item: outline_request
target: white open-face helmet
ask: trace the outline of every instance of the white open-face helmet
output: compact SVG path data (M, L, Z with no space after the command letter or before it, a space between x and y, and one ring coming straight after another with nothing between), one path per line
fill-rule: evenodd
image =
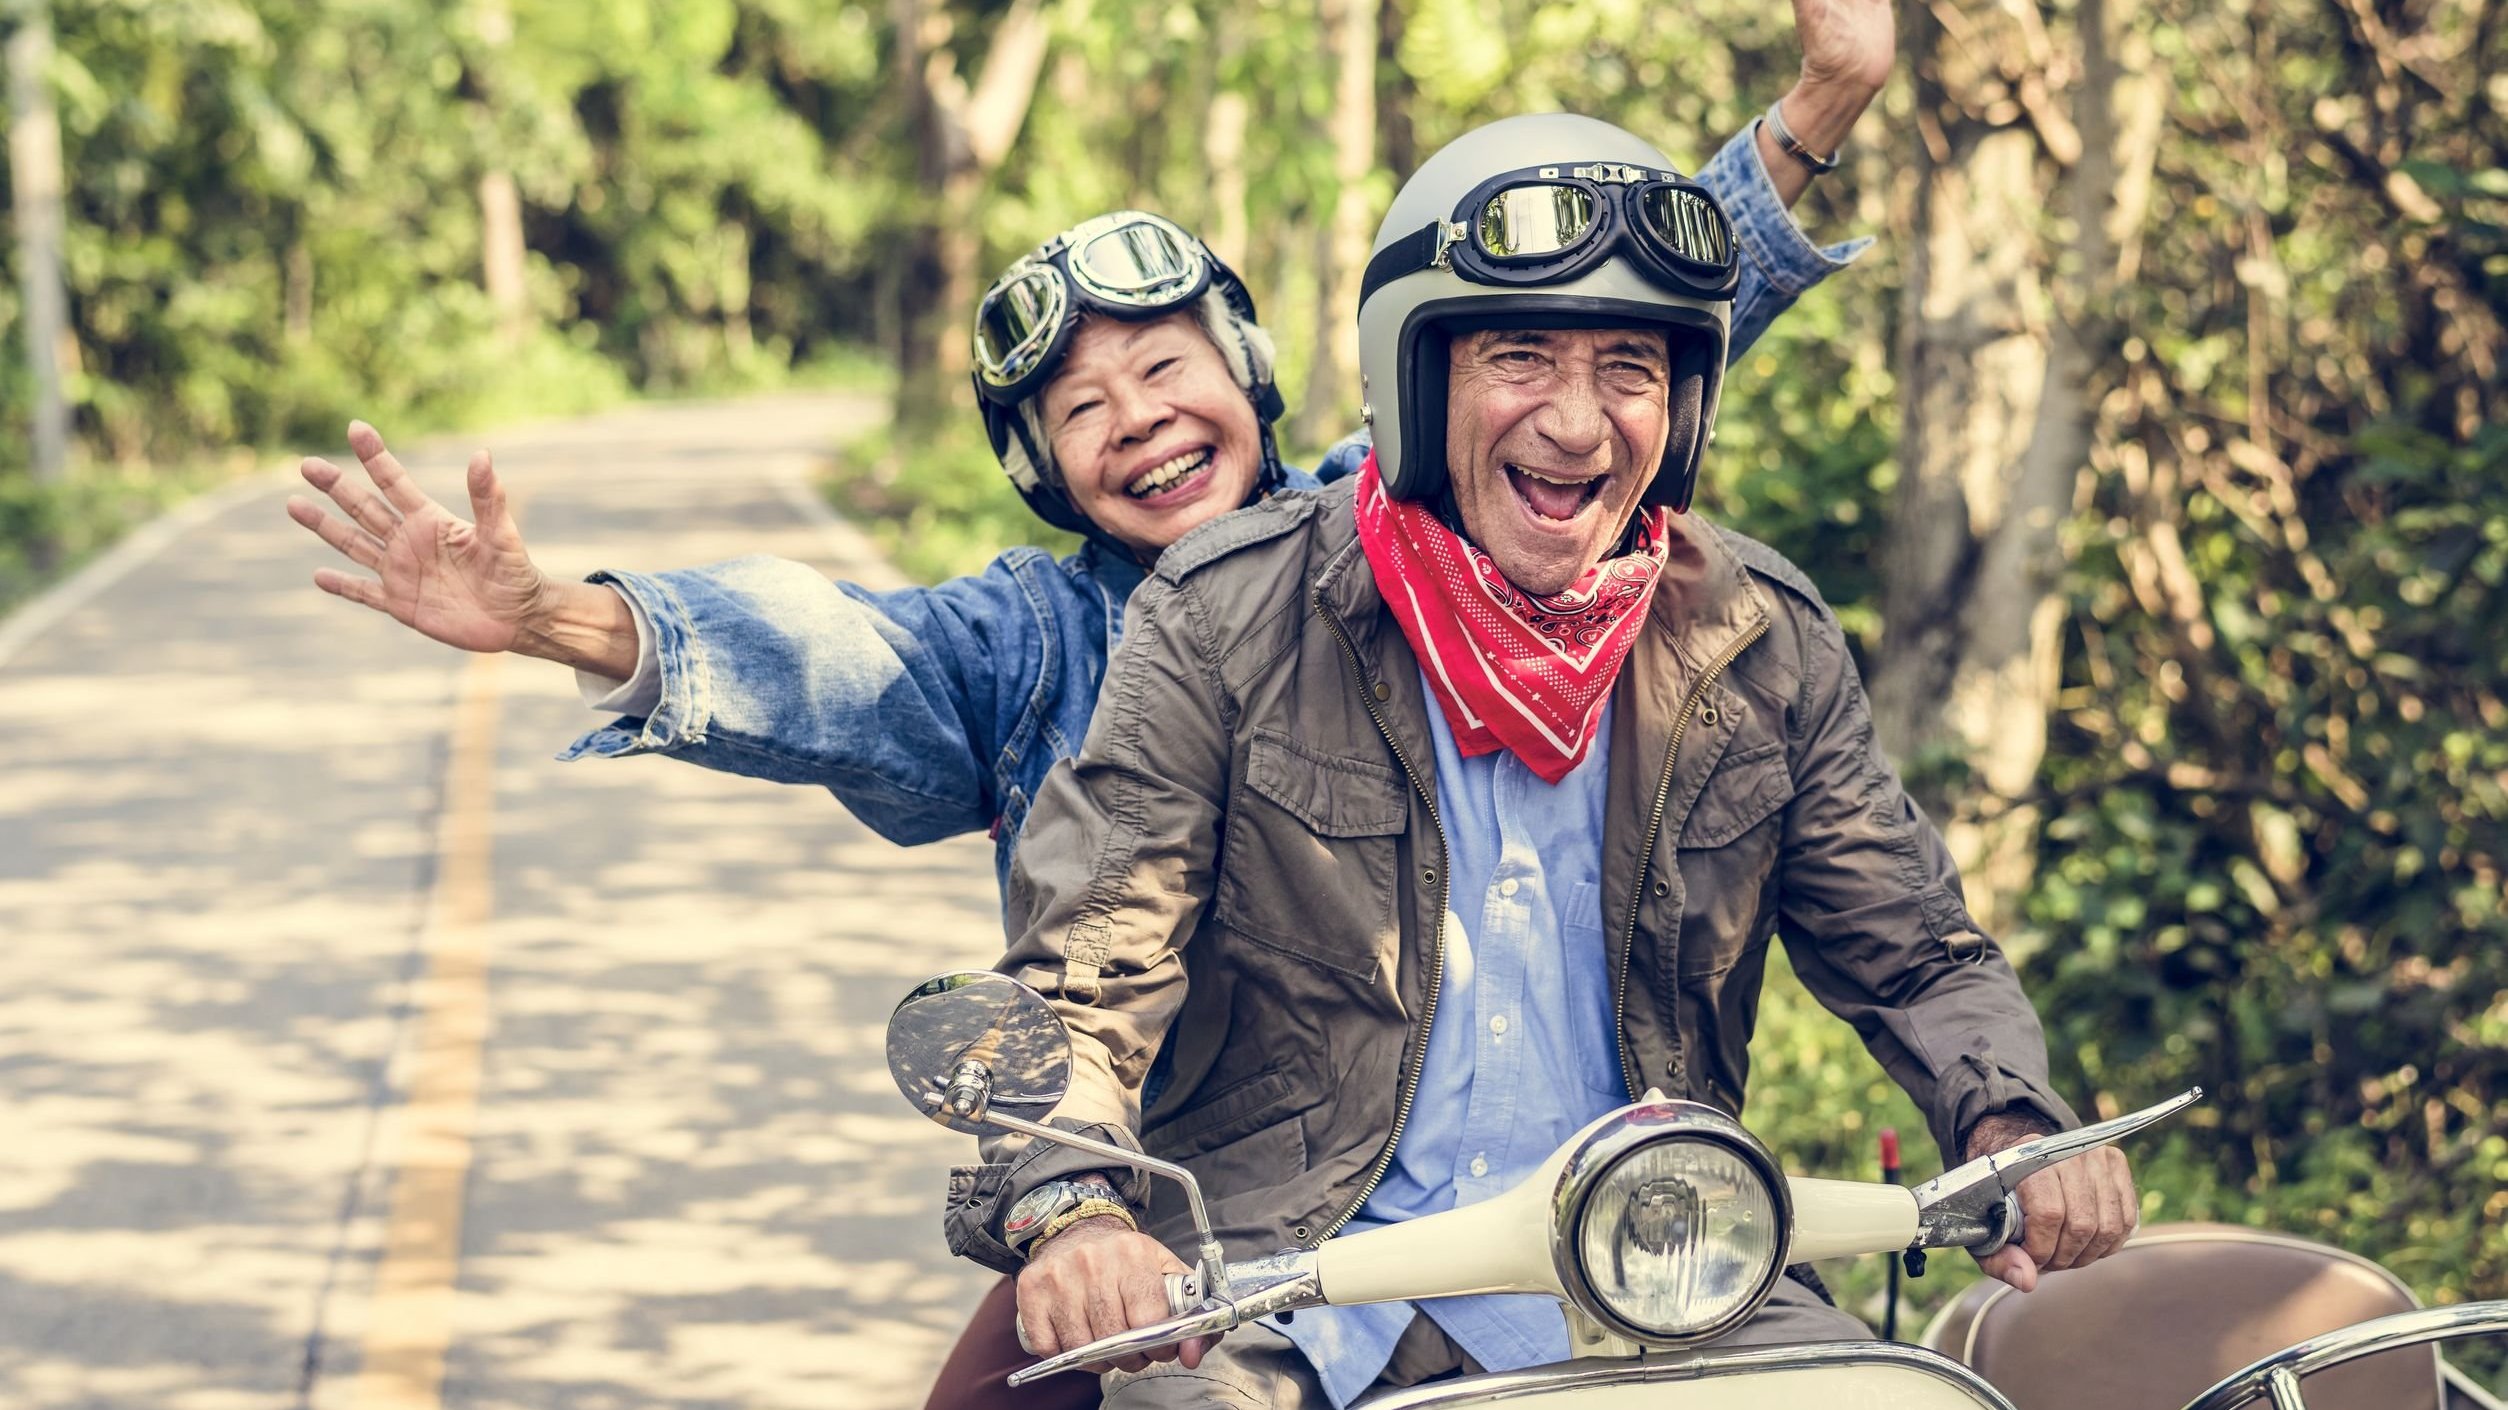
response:
M1376 237L1358 311L1363 389L1380 475L1393 498L1431 499L1446 487L1448 343L1454 333L1497 328L1654 327L1667 333L1671 360L1671 435L1644 501L1687 509L1720 394L1738 255L1731 227L1712 195L1680 174L1656 147L1612 124L1567 113L1509 118L1474 129L1437 152L1401 187Z

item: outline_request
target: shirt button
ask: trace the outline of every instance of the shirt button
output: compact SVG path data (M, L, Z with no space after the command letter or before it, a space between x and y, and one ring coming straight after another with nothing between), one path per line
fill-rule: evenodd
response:
M1491 1018L1489 1025L1491 1032L1496 1035L1503 1035L1508 1031L1509 1025L1508 1018L1502 1013Z
M1471 1175L1476 1178L1485 1177L1488 1171L1488 1164L1484 1156L1476 1155L1471 1162L1469 1168Z
M1501 883L1498 889L1501 895L1510 898L1519 893L1520 883L1516 878L1508 878Z

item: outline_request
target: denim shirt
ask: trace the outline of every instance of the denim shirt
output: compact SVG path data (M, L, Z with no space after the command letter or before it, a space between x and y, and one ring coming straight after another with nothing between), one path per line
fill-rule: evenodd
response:
M1599 887L1610 736L1607 707L1589 755L1553 786L1508 751L1464 758L1440 709L1427 712L1434 740L1436 794L1450 849L1444 998L1429 1043L1410 1120L1384 1178L1348 1228L1353 1232L1477 1203L1516 1187L1583 1125L1627 1101L1619 1057ZM1425 1313L1487 1371L1512 1370L1566 1360L1571 1344L1558 1302L1544 1295L1510 1294L1307 1310L1277 1328L1307 1355L1335 1406L1347 1406L1381 1375L1415 1313Z
M651 627L660 680L659 704L644 718L622 718L575 741L560 759L659 753L730 773L827 788L876 833L905 846L990 828L1000 885L1035 790L1055 763L1074 754L1085 735L1108 660L1122 633L1123 606L1144 575L1140 566L1093 543L1060 560L1035 547L1011 549L980 574L929 587L877 592L831 581L803 564L757 556L673 573L595 573L629 598ZM1783 208L1747 128L1726 144L1696 177L1723 202L1744 258L1731 317L1727 362L1738 358L1801 293L1858 255L1870 240L1816 248ZM1336 445L1312 476L1292 471L1291 484L1309 488L1356 471L1367 450L1362 435Z

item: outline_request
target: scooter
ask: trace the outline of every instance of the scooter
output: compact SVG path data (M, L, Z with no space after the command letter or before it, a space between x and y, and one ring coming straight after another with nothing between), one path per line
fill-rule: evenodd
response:
M1453 1379L1369 1397L1363 1410L1421 1410L1504 1404L1512 1410L1724 1410L1792 1404L1896 1410L2014 1409L2004 1395L1967 1367L1935 1351L1889 1341L1700 1349L1750 1319L1790 1264L1872 1253L1894 1254L1917 1268L1928 1251L1961 1247L1983 1255L2009 1244L2022 1230L2017 1188L2033 1174L2161 1122L2201 1099L2200 1088L2114 1120L2018 1144L1911 1187L1786 1176L1769 1150L1730 1116L1705 1105L1650 1095L1588 1123L1514 1190L1475 1205L1241 1262L1225 1259L1194 1176L1181 1166L1042 1124L1069 1090L1070 1036L1043 996L1002 974L975 970L941 975L914 989L894 1011L886 1055L902 1095L929 1118L961 1134L1023 1134L1178 1183L1198 1233L1193 1272L1168 1275L1168 1319L1066 1351L1011 1376L1014 1384L1155 1350L1306 1308L1499 1293L1546 1294L1562 1302L1573 1351L1566 1363ZM2478 1303L2382 1318L2286 1349L2219 1382L2186 1410L2227 1410L2267 1396L2275 1410L2303 1407L2299 1377L2363 1355L2508 1330L2508 1303Z

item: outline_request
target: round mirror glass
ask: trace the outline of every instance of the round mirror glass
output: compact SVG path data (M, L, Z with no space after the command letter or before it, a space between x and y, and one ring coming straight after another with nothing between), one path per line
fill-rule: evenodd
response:
M1071 1059L1070 1041L1064 1026L1040 993L1004 975L987 970L944 974L919 985L896 1007L887 1029L887 1056L892 1076L910 1105L939 1123L967 1134L984 1134L991 1128L956 1109L954 1100L980 1091L988 1109L1033 1121L1044 1121L1067 1093Z

